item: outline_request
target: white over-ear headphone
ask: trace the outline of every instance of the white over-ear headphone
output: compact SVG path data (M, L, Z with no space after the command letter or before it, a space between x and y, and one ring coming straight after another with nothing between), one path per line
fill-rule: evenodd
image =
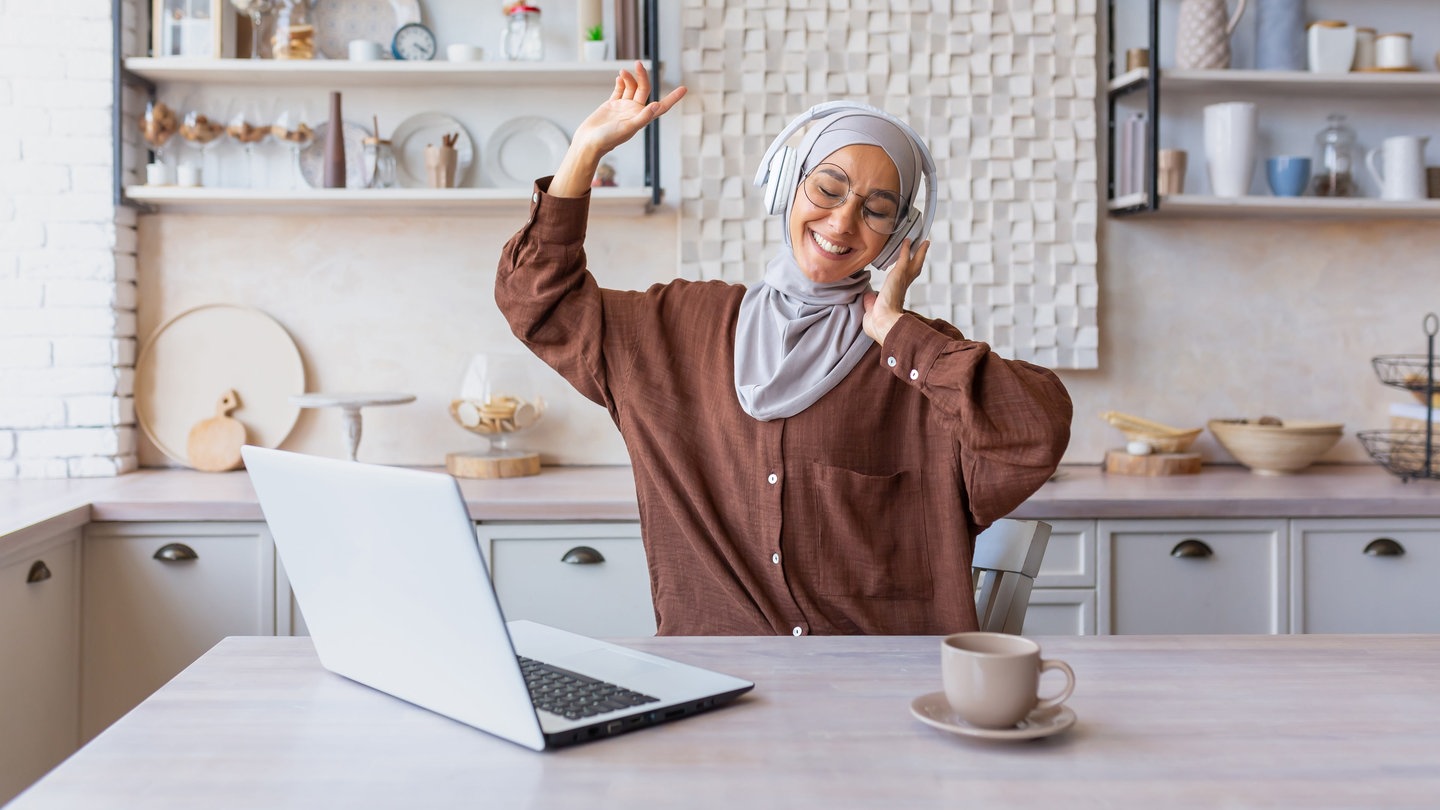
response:
M811 122L849 112L862 112L890 121L909 138L921 166L926 190L926 201L922 212L910 206L900 227L872 263L877 268L886 269L898 254L904 240L910 238L912 245L919 245L930 231L936 212L937 187L934 161L925 143L908 124L878 108L852 101L832 101L816 105L795 119L778 135L767 149L753 183L762 187L767 214L780 215L788 211L799 186L799 170L805 156L785 143L801 129Z

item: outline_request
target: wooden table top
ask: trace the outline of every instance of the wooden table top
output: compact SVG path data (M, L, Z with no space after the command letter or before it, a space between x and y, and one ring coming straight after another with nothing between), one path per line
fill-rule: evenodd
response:
M912 698L939 689L939 640L933 637L665 638L628 642L640 648L755 680L755 691L722 710L586 745L537 754L322 671L306 638L228 638L14 802L12 810L52 808L521 807L845 808L1290 806L1295 807L1435 807L1440 795L1440 636L1356 636L1205 636L1040 638L1044 656L1066 659L1076 671L1075 726L1058 736L1027 742L989 742L954 736L922 724L908 712Z

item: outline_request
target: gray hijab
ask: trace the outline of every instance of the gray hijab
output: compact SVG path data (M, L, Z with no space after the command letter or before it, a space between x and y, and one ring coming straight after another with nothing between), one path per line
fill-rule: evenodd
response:
M797 265L790 240L789 221L796 194L792 194L785 210L784 240L787 247L769 261L762 282L747 290L739 310L735 350L735 385L741 408L760 422L797 415L833 388L855 367L874 341L862 330L864 294L869 291L873 265L837 282L812 282ZM901 196L907 209L918 185L920 167L916 148L907 134L887 119L857 110L825 119L808 133L798 150L802 176L841 148L861 144L881 147L896 165L901 185ZM903 227L889 241L903 239Z

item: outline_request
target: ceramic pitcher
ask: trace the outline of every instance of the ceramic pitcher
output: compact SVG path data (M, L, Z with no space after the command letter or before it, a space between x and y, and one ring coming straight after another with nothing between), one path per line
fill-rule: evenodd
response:
M1246 0L1239 0L1234 16L1228 16L1226 0L1182 0L1178 18L1176 49L1176 66L1182 69L1221 69L1229 67L1231 55L1229 39L1246 8Z
M1366 165L1381 189L1381 197L1386 200L1418 200L1427 198L1427 190L1424 154L1428 136L1395 136L1384 139L1381 148L1371 149L1366 156ZM1383 167L1383 173L1376 162L1378 156Z

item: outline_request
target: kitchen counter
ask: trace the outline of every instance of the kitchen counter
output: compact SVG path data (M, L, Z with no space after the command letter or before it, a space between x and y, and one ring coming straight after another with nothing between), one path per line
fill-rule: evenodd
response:
M1012 517L1049 519L1287 517L1440 517L1440 481L1402 481L1374 465L1319 465L1294 476L1258 476L1239 466L1211 466L1198 475L1154 477L1107 475L1097 466L1069 465L1013 513ZM0 481L0 542L7 545L97 521L260 520L264 519L246 472L204 473L188 470L145 470L114 478ZM540 476L497 480L460 480L473 519L481 521L536 520L560 521L638 520L635 490L629 466L546 467Z

